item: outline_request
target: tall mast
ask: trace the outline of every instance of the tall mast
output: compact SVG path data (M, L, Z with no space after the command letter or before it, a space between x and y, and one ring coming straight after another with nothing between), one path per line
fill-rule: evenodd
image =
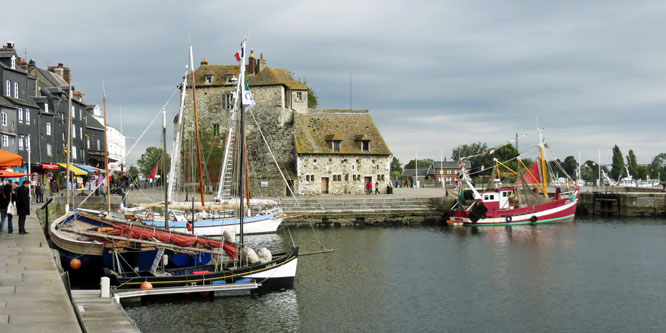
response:
M70 198L70 187L71 149L71 114L72 102L72 98L71 75L70 77L68 91L68 107L67 112L68 116L67 137L67 150L66 157L67 155L66 170L66 185L65 187L66 191L66 196L65 213L69 212Z
M171 201L173 196L173 192L175 188L176 182L174 181L177 173L176 168L180 161L181 142L182 138L183 119L183 112L185 99L186 95L187 69L186 67L185 75L183 81L181 85L181 95L178 118L177 127L171 159L172 159L169 171L168 190L167 197L167 201Z
M231 166L228 165L230 150L233 134L235 118L235 114L237 113L238 109L237 105L241 87L240 85L242 76L243 75L239 74L239 78L237 84L236 90L233 97L233 106L231 112L229 123L229 130L228 134L226 138L225 149L222 168L220 175L220 180L218 184L218 189L216 197L216 201L217 200L221 201L223 188L225 181L225 177L227 173L227 169Z
M240 101L240 126L239 130L240 136L240 157L239 168L242 172L244 169L245 141L245 108L243 104L243 98L245 83L245 52L246 41L244 40L241 45L241 58L240 70L241 90L239 101ZM240 249L239 258L241 265L243 261L244 235L244 224L243 226L245 210L244 209L244 177L241 175L239 183L238 194L239 192L239 203Z
M105 151L105 177L106 185L107 212L107 216L111 216L110 199L110 180L109 182L110 177L108 165L108 143L107 118L106 107L105 88L103 82L103 109L104 115Z
M163 172L162 177L164 188L164 194L165 198L164 207L164 216L165 228L169 229L168 198L168 190L169 186L168 186L166 177L165 173L167 169L167 164L166 141L166 112L165 108L162 109L163 119L163 157L162 155L163 163Z
M194 111L195 130L197 154L199 171L199 180L200 188L202 209L204 206L204 194L203 177L203 173L201 157L201 153L199 132L198 113L197 108L196 93L195 74L193 62L193 55L192 46L190 43L190 69L192 76L193 101Z

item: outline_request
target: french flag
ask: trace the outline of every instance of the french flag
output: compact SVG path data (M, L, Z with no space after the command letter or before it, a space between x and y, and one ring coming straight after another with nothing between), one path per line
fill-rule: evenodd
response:
M242 47L241 50L235 53L235 55L236 61L240 62L244 56L244 50Z

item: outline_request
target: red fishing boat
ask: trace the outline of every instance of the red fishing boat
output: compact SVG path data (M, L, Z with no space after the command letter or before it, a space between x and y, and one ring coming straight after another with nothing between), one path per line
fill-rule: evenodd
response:
M461 224L467 226L498 226L563 222L569 222L574 220L578 200L579 190L571 181L561 184L548 184L548 164L544 151L546 146L539 130L539 148L540 156L529 169L518 159L518 171L514 171L505 164L496 160L493 172L494 188L478 191L472 182L470 176L464 166L463 159L460 163L460 172L459 197L447 222L451 224ZM505 168L518 179L513 186L502 186L500 178L500 168ZM562 167L555 161L557 166Z

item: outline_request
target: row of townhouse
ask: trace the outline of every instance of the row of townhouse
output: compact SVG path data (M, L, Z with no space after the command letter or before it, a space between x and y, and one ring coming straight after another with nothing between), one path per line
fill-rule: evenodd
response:
M68 117L72 117L69 132L71 139L71 162L81 165L103 168L104 162L105 141L104 122L100 108L96 105L90 105L83 100L84 94L72 87L71 109L69 98L69 88L70 70L61 64L44 69L37 67L33 60L27 61L17 56L15 46L11 41L0 48L0 82L2 82L2 93L0 97L0 148L21 155L26 163L23 168L15 168L24 171L29 160L34 172L44 175L51 175L58 170L58 163L66 162L68 127ZM125 149L124 135L111 127L108 134L116 136L114 153L109 155L110 161L115 162L124 159Z

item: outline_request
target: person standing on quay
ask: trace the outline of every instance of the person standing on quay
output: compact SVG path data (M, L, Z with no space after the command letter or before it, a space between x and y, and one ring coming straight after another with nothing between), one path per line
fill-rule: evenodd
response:
M29 234L25 229L26 216L30 214L30 200L29 193L30 195L30 190L29 186L30 182L29 180L25 180L22 185L16 189L16 203L17 213L19 217L18 222L19 230L19 234Z
M37 196L36 201L38 203L42 203L44 202L43 197L43 186L40 181L36 185L35 190L36 198Z
M366 188L365 186L366 192L367 196L368 195L372 194L372 183L369 179L367 183L366 184Z
M4 225L6 219L8 222L8 233L13 233L13 216L7 213L7 208L9 204L12 199L12 186L11 182L6 182L4 186L1 188L0 199L0 213L1 217L0 222L0 233L4 232Z

